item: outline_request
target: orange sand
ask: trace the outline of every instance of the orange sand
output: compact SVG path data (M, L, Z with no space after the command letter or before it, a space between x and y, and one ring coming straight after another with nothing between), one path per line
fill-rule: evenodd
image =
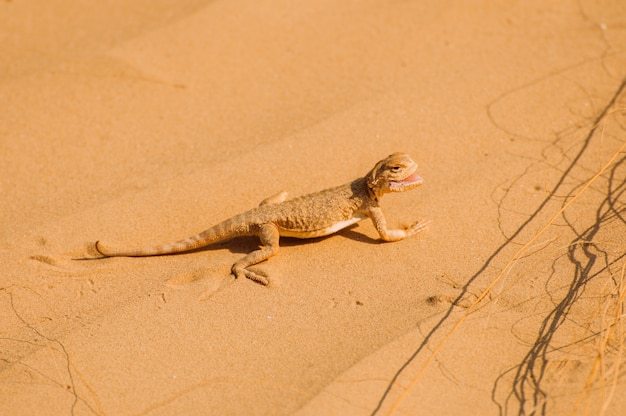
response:
M3 197L0 240L0 415L161 415L184 414L413 415L622 414L626 404L624 299L626 254L626 6L623 0L495 2L450 1L390 2L371 1L195 0L81 2L12 0L0 3L0 189ZM284 239L280 254L260 267L272 278L269 288L230 277L230 264L257 245L256 239L241 239L194 253L174 256L75 261L95 239L132 247L173 241L192 235L284 189L294 196L347 182L393 151L406 151L418 161L425 184L413 192L387 196L382 205L392 226L430 218L431 227L414 238L381 245L369 220L329 238L301 242Z

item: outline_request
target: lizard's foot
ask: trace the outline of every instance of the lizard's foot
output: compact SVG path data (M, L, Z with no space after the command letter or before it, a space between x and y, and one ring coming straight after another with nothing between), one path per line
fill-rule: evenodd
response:
M236 278L247 278L253 281L265 286L269 285L269 281L266 276L254 272L245 268L239 267L233 267L232 272Z
M431 220L427 220L425 221L419 221L408 227L405 231L407 233L407 237L410 236L414 235L428 227L432 221Z

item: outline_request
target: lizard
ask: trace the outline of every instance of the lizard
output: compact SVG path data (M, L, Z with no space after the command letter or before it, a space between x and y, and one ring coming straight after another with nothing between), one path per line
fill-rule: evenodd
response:
M278 253L280 237L293 237L303 239L327 236L369 217L383 241L397 241L413 235L422 230L426 224L419 221L404 229L389 229L379 203L381 197L387 193L408 191L422 185L423 179L415 173L418 166L408 154L396 152L381 160L363 177L354 180L346 184L287 200L287 195L284 191L262 201L258 207L230 218L196 235L177 242L142 249L120 250L103 245L100 241L95 241L94 248L101 257L137 257L163 255L186 252L240 236L257 235L261 241L259 249L251 252L233 264L231 270L235 278L247 278L264 285L268 285L270 280L265 276L248 268L253 265L264 261Z

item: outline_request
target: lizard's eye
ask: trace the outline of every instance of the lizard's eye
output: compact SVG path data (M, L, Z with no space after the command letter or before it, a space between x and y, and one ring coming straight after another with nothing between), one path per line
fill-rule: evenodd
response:
M397 172L400 170L400 166L392 166L392 171Z

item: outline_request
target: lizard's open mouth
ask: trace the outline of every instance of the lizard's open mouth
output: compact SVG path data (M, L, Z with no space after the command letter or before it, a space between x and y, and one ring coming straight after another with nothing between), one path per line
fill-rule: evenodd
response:
M423 178L416 174L417 173L413 173L402 180L391 180L389 186L390 190L395 191L401 191L413 188L418 186L423 183Z

